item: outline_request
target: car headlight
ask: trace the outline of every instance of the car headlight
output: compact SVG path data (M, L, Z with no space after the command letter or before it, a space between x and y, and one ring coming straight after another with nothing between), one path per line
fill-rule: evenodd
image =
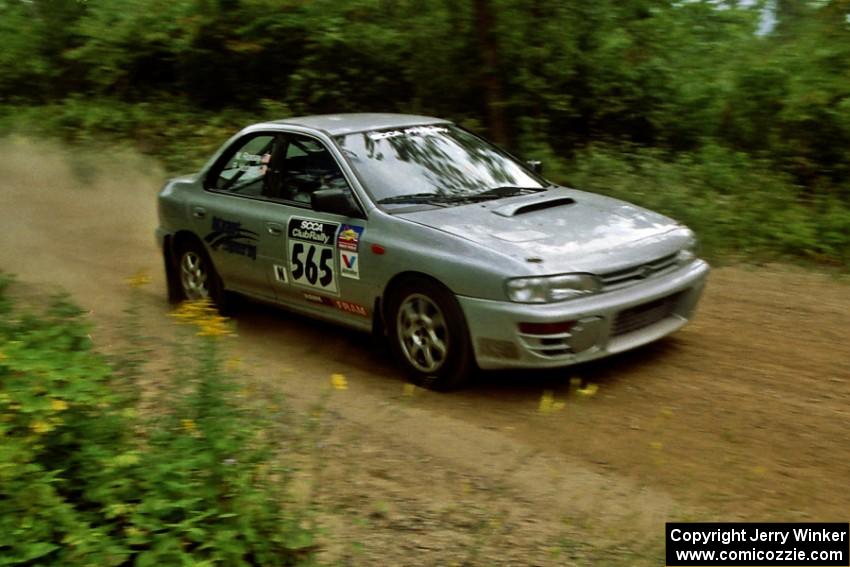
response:
M540 277L518 278L507 280L506 285L507 294L510 300L519 303L549 303L562 301L598 292L601 288L601 283L597 277L590 274L565 274L560 275Z

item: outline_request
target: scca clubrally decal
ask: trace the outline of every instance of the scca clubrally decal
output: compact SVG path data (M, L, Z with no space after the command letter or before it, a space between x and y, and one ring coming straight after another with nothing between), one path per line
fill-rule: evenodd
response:
M288 247L289 269L291 280L295 284L336 294L338 290L336 267L338 263L335 240L340 224L308 218L291 217L288 224Z
M257 233L243 228L240 222L226 220L218 217L213 217L212 222L212 232L205 236L205 240L214 251L220 249L226 252L245 256L255 260L257 255Z

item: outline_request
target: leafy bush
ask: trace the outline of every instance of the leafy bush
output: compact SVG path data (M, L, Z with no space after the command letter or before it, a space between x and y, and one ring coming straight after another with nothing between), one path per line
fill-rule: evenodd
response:
M707 145L699 152L675 154L639 147L624 150L595 145L577 154L573 162L556 164L562 179L572 186L621 198L666 214L689 225L699 234L705 252L715 258L732 255L747 258L799 258L847 266L850 261L850 207L839 199L826 196L804 197L788 176L773 171L769 163L713 145Z
M65 298L55 298L42 314L16 310L6 293L10 279L2 278L0 288L0 565L54 564L69 565L175 565L180 564L291 565L310 560L312 535L301 513L286 506L286 483L290 473L275 447L280 426L268 412L256 411L239 395L222 362L219 340L230 332L226 322L207 304L189 304L177 312L178 318L198 331L197 364L188 364L190 370L170 375L157 415L140 416L134 385L121 382L135 373L123 374L112 368L108 359L94 351L81 311Z

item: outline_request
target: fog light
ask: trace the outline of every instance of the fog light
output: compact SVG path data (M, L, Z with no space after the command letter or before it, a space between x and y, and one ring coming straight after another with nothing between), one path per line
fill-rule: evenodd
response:
M604 320L600 317L588 317L577 321L571 332L571 336L567 341L571 349L577 353L585 351L596 347L600 339L604 325Z
M518 325L520 333L531 335L549 335L569 333L572 328L575 324L575 321L564 321L566 322L544 323L519 323Z

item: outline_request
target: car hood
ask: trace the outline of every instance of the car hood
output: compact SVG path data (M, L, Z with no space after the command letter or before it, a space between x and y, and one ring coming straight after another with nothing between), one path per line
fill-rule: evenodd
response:
M429 209L397 214L402 218L458 236L523 262L531 272L546 273L579 272L604 273L660 258L676 252L692 238L690 231L672 219L626 202L573 189L558 188L539 193L453 207Z

